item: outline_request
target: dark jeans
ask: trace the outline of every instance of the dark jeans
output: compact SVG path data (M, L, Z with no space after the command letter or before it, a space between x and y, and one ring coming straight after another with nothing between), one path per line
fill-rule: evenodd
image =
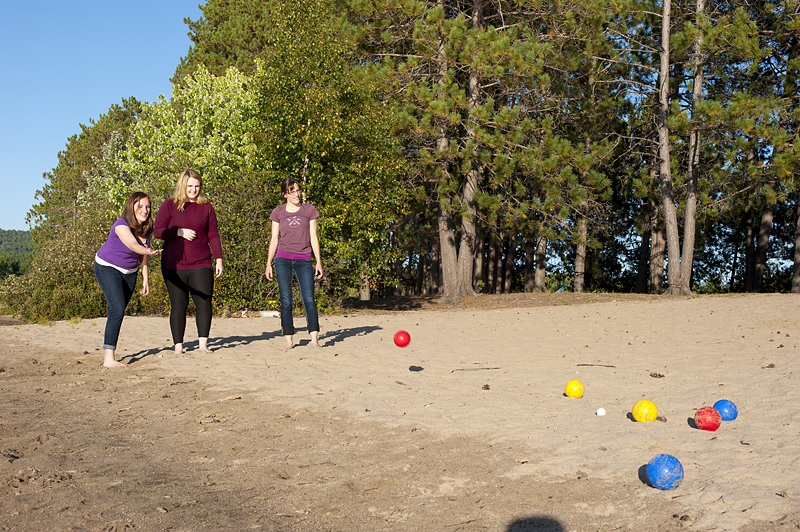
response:
M94 271L99 284L107 302L108 309L107 320L105 328L103 349L116 350L118 338L126 307L130 300L134 291L137 278L137 272L125 274L112 267L101 265L95 262Z
M293 305L292 278L293 273L297 279L306 316L308 332L319 331L318 313L314 297L314 266L312 260L296 260L280 258L276 258L274 263L276 279L278 283L280 296L281 323L283 335L293 335L295 331L293 324L293 317L292 313Z
M196 307L196 323L198 336L206 338L209 336L212 316L212 300L214 280L214 271L210 268L202 268L190 270L181 270L162 268L162 273L171 302L170 325L174 344L183 343L186 323L186 313L188 306L190 293Z

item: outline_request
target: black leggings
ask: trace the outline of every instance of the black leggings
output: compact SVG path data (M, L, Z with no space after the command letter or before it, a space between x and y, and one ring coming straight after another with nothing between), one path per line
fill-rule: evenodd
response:
M186 315L190 293L196 307L196 321L198 337L209 337L212 315L212 299L214 279L214 271L210 268L203 268L191 270L179 270L162 268L162 273L171 302L170 325L174 344L183 343L186 321Z

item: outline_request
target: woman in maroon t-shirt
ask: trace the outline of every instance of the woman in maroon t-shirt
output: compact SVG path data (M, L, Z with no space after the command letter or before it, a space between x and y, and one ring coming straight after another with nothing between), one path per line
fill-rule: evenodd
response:
M208 343L212 314L212 300L214 280L222 274L222 250L215 211L205 196L201 195L202 181L200 176L195 170L186 170L181 175L176 185L173 197L162 204L157 215L153 232L155 237L164 240L161 268L171 302L170 323L176 355L183 353L183 344L189 295L191 295L196 307L196 323L199 340L199 350L209 352ZM212 251L215 261L212 265Z
M314 297L314 279L321 279L323 274L317 230L318 211L312 205L302 202L300 185L294 178L285 178L281 185L281 196L286 199L286 203L275 208L269 217L272 222L271 237L265 274L267 279L271 281L273 277L273 258L275 265L275 276L278 283L280 296L281 324L286 343L285 351L292 348L294 331L292 309L293 309L292 276L297 278L305 311L308 330L311 336L311 347L319 348L319 327L318 314ZM312 253L317 262L312 264Z

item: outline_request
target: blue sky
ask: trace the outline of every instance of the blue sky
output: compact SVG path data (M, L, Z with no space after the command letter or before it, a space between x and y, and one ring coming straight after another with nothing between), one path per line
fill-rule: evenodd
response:
M132 96L141 101L155 101L160 93L170 97L171 91L170 80L181 57L186 55L191 44L184 16L195 20L201 17L198 0L141 0L137 2L91 1L31 1L15 2L0 0L4 23L0 38L0 53L3 81L0 85L0 196L0 229L28 229L25 220L27 212L36 201L35 193L48 182L41 176L56 166L58 153L64 150L68 138L80 132L80 124L88 124L124 98Z

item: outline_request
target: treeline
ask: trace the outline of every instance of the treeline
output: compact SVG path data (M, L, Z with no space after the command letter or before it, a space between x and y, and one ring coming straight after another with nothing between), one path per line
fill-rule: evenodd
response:
M348 297L409 293L442 294L446 299L477 292L543 291L556 289L686 293L694 291L800 291L798 187L800 98L800 0L765 3L653 0L544 2L495 0L447 1L393 0L378 4L356 0L246 1L208 0L200 20L187 20L193 45L176 69L172 97L145 104L128 98L70 139L30 215L37 254L31 273L2 287L2 295L18 307L46 316L102 314L102 297L91 276L91 260L128 193L137 188L152 194L155 208L167 197L179 172L189 166L199 170L218 212L226 253L226 272L216 288L216 310L275 307L277 290L262 278L271 209L279 202L278 182L290 174L305 183L306 199L321 209L320 235L327 273L321 293L323 307ZM156 311L166 308L166 297L158 292L133 310Z
M21 275L27 272L30 267L32 260L31 235L29 231L13 230L6 230L0 229L0 280L10 275Z

